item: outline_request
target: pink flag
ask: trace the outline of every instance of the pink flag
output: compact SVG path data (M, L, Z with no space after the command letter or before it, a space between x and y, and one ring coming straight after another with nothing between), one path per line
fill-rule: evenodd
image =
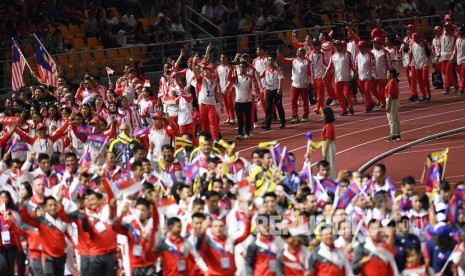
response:
M109 67L106 67L106 70L108 75L113 74L114 74L114 70Z

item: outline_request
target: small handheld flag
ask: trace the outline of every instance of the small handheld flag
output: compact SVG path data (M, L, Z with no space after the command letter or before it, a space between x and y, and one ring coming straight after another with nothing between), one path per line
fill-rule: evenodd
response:
M114 74L115 71L109 67L106 67L107 76L108 75Z

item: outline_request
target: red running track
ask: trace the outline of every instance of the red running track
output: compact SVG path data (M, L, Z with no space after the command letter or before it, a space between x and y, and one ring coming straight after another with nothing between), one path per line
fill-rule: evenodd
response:
M365 105L359 100L355 107L355 116L336 117L336 169L356 170L373 158L396 147L421 138L448 130L460 127L465 127L465 97L455 94L443 95L441 90L436 90L432 87L432 101L428 103L408 102L409 94L407 80L403 77L400 82L400 100L401 104L400 113L402 141L394 142L388 142L384 140L389 134L389 128L384 110L376 108L370 113L364 113ZM252 137L246 140L236 140L236 148L242 156L249 159L252 150L256 148L259 142L277 140L283 148L285 146L296 155L296 167L298 171L302 167L306 144L305 132L313 131L314 140L320 140L323 123L321 116L311 113L309 123L291 125L289 122L284 130L278 129L279 124L272 124L272 130L255 129ZM405 175L411 175L420 180L423 163L429 152L447 147L446 141L442 148L440 143L454 138L445 137L435 141L435 145L428 149L429 143L422 144L423 151L417 151L410 148L380 161L387 164L388 174L398 184ZM456 139L464 136L454 136L458 147L451 147L449 163L456 163L447 167L446 176L455 176L450 180L455 183L465 171L460 165L460 161L454 158L465 155L465 139ZM289 92L290 84L290 72L286 69L285 75L283 103L288 123L291 116ZM234 139L237 132L234 127L222 124L221 128L224 139ZM321 159L321 151L315 151L312 155L312 164ZM259 122L263 119L263 111L260 105L259 112ZM226 121L225 115L221 115L220 122ZM339 114L339 108L334 106L335 113ZM372 172L370 167L366 172ZM303 109L299 108L300 115Z

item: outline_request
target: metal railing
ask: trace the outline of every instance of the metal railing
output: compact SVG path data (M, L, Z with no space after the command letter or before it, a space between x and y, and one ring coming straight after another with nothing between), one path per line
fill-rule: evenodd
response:
M275 51L279 48L285 55L292 55L295 51L290 44L292 40L292 30L270 32L254 31L249 34L244 34L236 36L228 36L178 41L172 43L140 44L117 48L76 52L70 54L52 55L62 74L69 80L80 80L86 72L102 76L106 76L105 66L109 66L116 71L116 75L121 74L125 64L133 67L135 62L140 62L146 75L155 82L163 67L163 62L168 56L177 59L181 48L185 49L187 57L196 53L202 56L208 44L212 44L210 55L210 61L218 62L221 53L228 55L231 59L239 52L248 52L253 58L257 45L265 44L270 52ZM438 16L426 16L417 18L390 20L383 21L386 31L391 35L398 34L404 36L406 25L401 22L414 20L418 31L428 38L432 37L433 27L437 22ZM332 25L298 29L298 38L302 41L308 33L316 37L321 30L332 31L340 38L346 37L345 22L336 22ZM11 88L11 60L0 61L4 69L3 84L0 93ZM354 25L362 39L368 39L370 35L366 23ZM24 75L27 84L35 82L26 68ZM35 57L26 57L35 71Z

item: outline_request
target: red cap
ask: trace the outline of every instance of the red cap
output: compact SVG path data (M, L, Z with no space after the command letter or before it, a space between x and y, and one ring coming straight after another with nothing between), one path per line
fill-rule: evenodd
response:
M163 115L162 113L157 111L158 112L153 113L152 116L153 119L163 119Z
M211 63L207 65L204 69L208 69L209 70L214 71L215 68L213 64L211 64Z
M38 130L43 128L47 128L45 124L41 123L40 123L36 125L36 129Z
M439 26L435 26L434 29L434 31L441 31L441 27Z
M410 30L414 30L415 28L416 27L412 24L408 24L410 25L407 25L407 29Z
M381 37L375 37L372 41L372 42L377 43L383 43L383 41Z
M95 118L92 118L89 124L98 124L99 122L99 121L98 117L93 117Z
M362 40L358 42L357 45L359 48L366 47L366 42Z

